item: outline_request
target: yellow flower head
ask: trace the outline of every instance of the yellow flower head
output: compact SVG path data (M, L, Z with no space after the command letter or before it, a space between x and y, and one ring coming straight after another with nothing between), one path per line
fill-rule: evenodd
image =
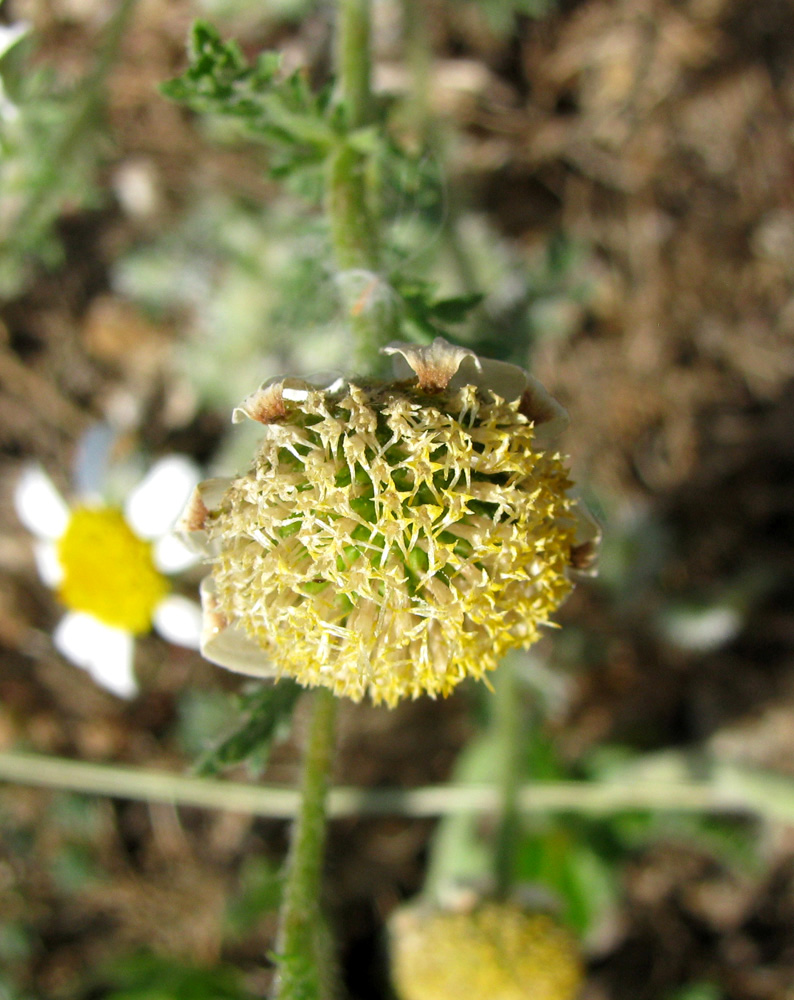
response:
M62 570L62 579L58 589L59 599L70 609L91 614L111 627L122 629L137 636L150 630L156 608L169 591L169 582L156 566L152 543L137 536L125 519L122 511L114 508L81 506L72 510L67 528L57 544L57 551Z
M234 413L266 424L266 434L251 471L236 480L202 483L183 516L182 529L213 559L212 576L204 583L205 633L203 650L208 659L244 673L293 677L306 686L322 685L358 701L366 694L391 706L404 697L447 695L466 676L482 678L509 648L529 645L571 589L567 568L584 565L592 558L594 544L579 533L577 511L565 462L547 443L565 413L533 379L516 366L479 360L473 353L438 340L427 349L397 344L385 350L401 357L407 376L388 383L363 379L320 388L294 378L267 383Z
M574 1000L583 982L583 970L578 948L570 933L545 914L525 912L513 903L483 902L470 910L457 912L433 910L417 906L406 907L396 912L391 921L390 947L392 978L400 1000L529 1000Z

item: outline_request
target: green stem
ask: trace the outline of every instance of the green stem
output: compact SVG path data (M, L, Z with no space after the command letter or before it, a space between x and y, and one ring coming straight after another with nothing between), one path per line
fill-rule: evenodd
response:
M370 124L372 99L371 86L371 17L370 0L338 0L338 21L336 37L337 48L336 53L337 85L348 110L348 117L351 130Z
M507 657L494 675L494 691L491 704L491 725L498 748L499 784L501 805L494 846L494 870L497 896L504 898L508 895L515 876L515 865L520 829L520 812L518 802L520 782L520 760L522 747L526 745L525 735L522 731L522 705L513 658Z
M333 995L334 978L330 944L320 908L320 891L326 824L326 802L331 764L333 756L335 721L337 701L329 689L319 688L313 693L312 713L303 769L300 810L293 828L283 897L280 912L277 944L278 968L274 997L278 1000L322 1000Z
M486 843L482 836L481 811L468 808L466 803L462 803L462 808L444 813L432 840L425 876L423 895L428 902L435 905L444 898L450 887L462 884L479 885L493 875L494 870L492 845ZM494 814L498 814L502 803L493 781L494 742L491 733L486 733L469 743L456 761L452 782L447 787L488 787Z
M765 821L794 825L794 782L790 777L701 757L694 768L684 754L669 752L645 761L660 772L614 776L607 782L570 780L537 782L518 789L518 806L521 813L536 816L569 813L586 816L600 816L639 811L754 816ZM0 783L10 783L53 791L243 813L268 818L291 819L299 813L301 803L299 791L293 788L197 777L126 765L100 764L20 751L0 751ZM456 783L410 789L386 788L369 789L345 787L331 789L327 808L331 818L374 816L429 818L464 813L490 817L502 807L498 791L485 777L471 779L460 773ZM693 770L709 777L692 778Z
M379 247L368 196L366 171L367 163L366 158L342 140L330 159L328 186L329 210L333 243L338 265L344 270L363 270L375 272L379 263Z
M432 74L433 59L425 0L402 0L403 28L406 61L410 69L411 79L410 92L406 102L411 124L420 148L442 164L447 161L448 125L434 116L429 100L433 85ZM457 277L459 289L464 295L480 292L481 285L460 233L460 219L462 212L462 198L456 178L448 176L444 182L444 207L441 225L441 238Z
M354 364L362 373L382 371L386 363L378 351L396 335L395 311L389 287L381 275L379 226L375 208L374 185L369 155L354 147L348 136L341 136L328 161L327 204L334 253L349 311L349 319L354 338ZM372 122L370 42L370 0L339 0L336 61L338 97L345 107L349 132L364 128Z
M405 103L420 149L433 142L433 125L429 102L432 83L431 71L432 67L432 54L430 46L428 26L424 8L425 0L402 0L402 30L405 47L405 58L410 72L411 84Z

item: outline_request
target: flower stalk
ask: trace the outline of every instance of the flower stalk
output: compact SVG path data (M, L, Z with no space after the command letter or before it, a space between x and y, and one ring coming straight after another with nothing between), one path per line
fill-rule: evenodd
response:
M378 351L397 335L394 308L388 287L380 276L380 245L373 176L370 167L370 156L351 142L350 135L364 129L373 122L373 101L371 87L371 19L370 0L339 0L338 11L336 61L338 97L345 109L348 134L340 137L329 158L327 170L327 212L330 220L332 244L349 313L349 320L354 340L354 366L360 372L381 374L386 363Z
M332 949L320 909L320 891L326 827L326 802L334 742L336 700L331 690L321 689L313 693L311 725L305 756L300 811L293 830L277 942L279 961L275 994L276 1000L322 1000L332 994L334 983ZM336 261L342 275L366 275L361 288L342 287L348 299L356 366L367 373L383 366L380 350L393 336L390 300L377 294L380 251L367 173L367 157L344 137L328 157L327 206ZM336 62L338 94L347 111L347 124L351 132L369 124L372 111L370 48L371 26L370 0L339 0L338 9Z
M334 967L331 948L320 907L320 885L326 826L326 802L334 744L336 700L329 690L319 688L312 696L310 725L304 761L299 812L293 829L277 939L278 968L274 1000L325 1000L334 994Z
M414 134L414 141L423 154L442 164L446 162L448 141L446 124L434 114L429 97L433 91L431 33L425 0L402 0L402 21L406 63L410 72L411 85L405 101L408 121ZM440 235L456 277L460 293L476 296L481 290L481 284L460 231L460 221L463 204L458 179L454 176L446 176L443 185L444 210L440 225Z
M520 813L518 799L520 784L520 757L522 748L526 746L526 736L522 729L522 705L515 663L512 657L506 657L494 676L494 693L490 700L491 716L490 726L498 747L498 775L501 802L494 843L494 875L497 898L507 898L514 883L517 848L520 832Z
M351 128L358 128L370 123L372 95L371 90L371 19L370 0L339 0L338 8L336 64L338 88L346 104Z

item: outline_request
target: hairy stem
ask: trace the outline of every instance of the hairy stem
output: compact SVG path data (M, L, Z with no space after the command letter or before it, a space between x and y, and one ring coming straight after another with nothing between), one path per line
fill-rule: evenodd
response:
M337 85L348 109L350 128L358 128L370 123L372 98L371 87L371 17L370 0L339 0L336 40L336 55Z
M320 907L320 890L326 826L326 802L334 742L336 699L328 689L319 688L312 693L313 700L309 734L304 759L300 809L293 828L284 893L280 912L277 944L278 968L274 997L278 1000L323 1000L333 995L334 972L331 948Z
M364 372L381 367L380 347L391 339L388 327L389 300L379 277L379 244L368 171L369 158L352 140L352 136L370 123L372 115L370 76L371 0L338 0L336 62L338 98L344 110L347 131L339 136L328 161L327 204L333 246L355 342L355 363ZM293 830L277 945L279 958L275 994L276 1000L324 1000L333 994L332 949L320 908L322 862L325 840L328 779L332 758L336 700L329 691L321 687L313 695L313 713L305 760L300 811Z
M520 754L527 741L522 731L522 702L513 659L508 656L495 673L494 683L495 689L491 702L491 724L498 746L499 787L500 791L500 811L494 846L494 871L497 896L507 897L515 876L515 864L520 828L520 812L518 804L520 781Z
M354 340L354 366L363 373L379 373L385 365L379 349L395 337L396 317L390 289L380 273L381 263L374 172L371 168L371 156L351 142L348 134L340 137L329 158L327 188L327 211L330 219L332 242ZM336 59L338 98L346 110L346 119L350 133L372 124L372 112L370 36L371 22L370 0L339 0Z
M402 18L406 60L411 74L411 87L406 101L411 124L419 147L441 164L447 160L448 124L436 118L429 100L433 85L432 73L433 55L425 0L402 0ZM443 195L444 203L441 224L441 237L458 282L459 290L464 294L474 294L480 291L481 285L460 231L460 221L463 201L458 180L452 176L444 179Z

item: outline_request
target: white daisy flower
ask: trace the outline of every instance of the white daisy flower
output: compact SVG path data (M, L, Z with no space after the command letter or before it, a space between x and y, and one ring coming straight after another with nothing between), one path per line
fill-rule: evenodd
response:
M11 25L0 25L0 59L22 38L27 34L30 29L30 25L26 22L18 22Z
M34 551L40 576L68 609L53 633L54 644L61 654L90 674L96 682L121 698L131 698L138 692L133 670L134 638L155 628L166 640L191 648L198 648L201 629L201 611L196 603L172 592L167 574L181 572L197 559L170 531L200 477L199 470L186 457L175 455L160 459L128 495L123 507L113 506L90 495L69 506L40 466L29 466L21 475L15 493L15 505L20 520L36 539Z

